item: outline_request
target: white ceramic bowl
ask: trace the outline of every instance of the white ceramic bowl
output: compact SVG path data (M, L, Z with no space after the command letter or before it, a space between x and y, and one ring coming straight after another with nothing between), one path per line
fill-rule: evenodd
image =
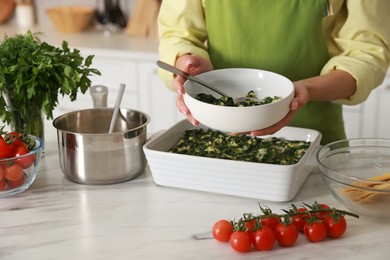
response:
M210 71L196 76L208 82L233 98L238 97L245 97L249 91L253 90L259 99L270 96L270 97L279 96L283 98L280 101L264 105L245 107L233 107L221 106L210 104L197 100L196 97L199 93L211 94L217 98L221 97L218 94L208 89L197 83L187 80L184 84L185 92L184 97L184 101L191 112L192 116L205 126L222 131L231 132L244 132L266 128L278 122L288 113L290 104L294 94L294 87L292 82L284 76L272 72L256 69L234 68Z

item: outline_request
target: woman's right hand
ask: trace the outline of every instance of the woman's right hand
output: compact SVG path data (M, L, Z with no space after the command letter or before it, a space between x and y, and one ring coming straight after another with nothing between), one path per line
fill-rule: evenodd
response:
M179 69L186 72L191 75L195 75L212 70L213 70L213 67L209 60L195 55L187 54L181 56L177 58L175 66ZM183 85L186 79L178 75L173 82L173 88L177 91L178 95L176 102L176 105L180 112L185 115L190 122L195 126L199 124L199 123L196 119L192 117L191 113L187 107L184 102L183 96L185 92Z

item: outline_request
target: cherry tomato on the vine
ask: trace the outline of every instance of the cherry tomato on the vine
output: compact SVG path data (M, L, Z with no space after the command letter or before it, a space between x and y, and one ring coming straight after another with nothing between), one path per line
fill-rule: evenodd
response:
M233 226L231 222L227 220L219 220L213 225L212 232L213 236L217 241L224 242L229 242L231 234L232 234L233 230Z
M263 214L257 215L250 213L244 213L242 217L237 221L219 220L214 224L212 232L215 239L222 242L229 242L230 247L241 254L255 249L261 251L272 250L277 242L280 247L289 247L294 245L297 241L301 230L309 242L319 242L327 238L339 238L345 233L347 226L345 215L356 217L360 216L349 212L315 202L311 205L304 203L299 208L293 204L287 209L282 209L284 213L280 214L273 213L270 208L259 206ZM4 178L5 182L9 185L10 181ZM3 165L4 171L8 165ZM0 181L1 179L1 167L0 169Z
M326 204L320 204L317 203L313 204L313 210L324 210L321 212L315 212L311 215L320 220L323 220L325 216L330 215L332 212L330 207Z
M267 226L262 226L261 228L256 231L252 233L252 242L256 249L265 251L266 250L271 250L274 246L276 239L276 237L274 231L271 227Z
M246 228L247 231L252 232L255 228L256 223L256 219L252 219L252 220L245 222L245 224L244 224Z
M259 205L260 207L260 209L263 214L261 220L261 224L264 225L271 227L274 231L276 227L280 222L280 219L278 215L273 213L271 209L267 207L263 207Z
M251 247L252 243L252 241L250 233L246 231L235 231L231 234L230 239L230 244L233 249L238 252L244 253L249 251Z
M310 242L318 242L323 240L326 236L326 229L325 224L321 221L317 221L311 223L309 222L305 224L304 229L304 233L307 238Z
M298 214L291 217L291 219L292 223L297 227L298 231L303 232L304 225L306 224L308 218L309 218L308 214ZM303 207L301 207L296 210L298 213L307 212L307 209Z
M341 215L337 217L330 216L326 216L324 219L324 223L327 231L327 235L330 237L334 238L338 238L342 236L345 232L347 228L347 224L344 216Z
M266 217L261 218L261 223L263 226L267 226L274 230L275 230L276 226L280 223L280 221L279 217L275 214L272 214L268 215L264 216Z
M276 226L275 230L276 240L278 241L279 245L284 246L286 247L291 246L297 241L298 237L298 230L294 224L290 223L286 224L282 223L280 223Z

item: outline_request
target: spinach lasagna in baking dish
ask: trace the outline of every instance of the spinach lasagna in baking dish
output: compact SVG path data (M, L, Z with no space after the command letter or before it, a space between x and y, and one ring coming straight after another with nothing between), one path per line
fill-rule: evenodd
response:
M240 135L236 136L209 129L192 129L185 131L177 144L169 150L169 152L196 156L198 156L241 161L267 163L271 164L286 165L296 164L302 157L310 146L310 142L295 140L289 140L277 137L262 138L245 135Z

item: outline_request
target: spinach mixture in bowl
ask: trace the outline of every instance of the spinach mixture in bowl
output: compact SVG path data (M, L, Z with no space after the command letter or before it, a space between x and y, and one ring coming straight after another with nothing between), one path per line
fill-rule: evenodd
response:
M212 95L211 94L199 93L196 97L197 100L207 103L215 105L223 106L240 107L256 106L261 105L273 103L278 101L282 99L282 97L278 96L271 97L269 96L256 100L250 99L253 98L257 99L257 97L256 93L252 90L247 93L246 98L248 98L242 101L237 102L236 103L232 97L223 96L220 98L216 98Z
M297 163L306 152L310 145L310 142L295 140L287 140L283 138L274 137L266 138L262 138L245 135L234 136L214 130L193 129L191 130L186 130L176 146L170 149L169 152L181 154L240 161L265 163L283 165L291 165Z

